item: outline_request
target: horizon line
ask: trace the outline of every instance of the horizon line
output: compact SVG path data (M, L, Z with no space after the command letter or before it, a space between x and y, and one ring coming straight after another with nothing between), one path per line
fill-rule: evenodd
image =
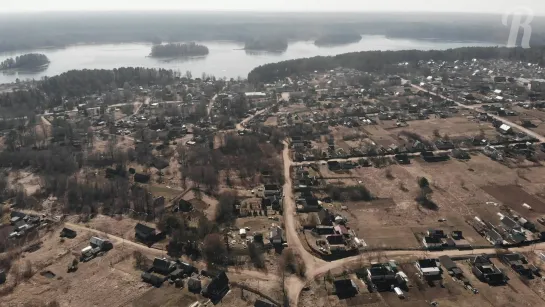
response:
M374 10L341 11L321 10L271 10L239 9L233 10L229 9L197 10L169 9L163 8L165 9L134 9L130 10L122 9L103 9L81 10L24 10L4 11L0 10L0 14L44 14L67 13L143 13L148 12L173 14L180 13L266 13L270 14L281 13L318 14L375 14L379 13L394 14L462 14L485 15L503 15L499 12L479 11L431 11L416 11ZM545 16L545 12L544 14L537 14L534 16Z

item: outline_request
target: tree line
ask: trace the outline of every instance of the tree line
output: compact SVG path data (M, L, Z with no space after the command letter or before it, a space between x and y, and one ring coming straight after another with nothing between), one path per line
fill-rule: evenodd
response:
M514 61L521 61L535 63L545 67L545 46L529 48L483 47L467 47L444 50L433 50L427 51L413 50L391 51L370 51L347 53L334 56L321 56L291 60L262 65L253 69L248 75L248 79L253 82L268 82L294 75L308 73L314 71L322 71L334 69L340 67L351 68L363 71L374 71L379 72L384 71L386 66L392 66L402 62L409 62L415 65L420 61L427 61L431 59L438 61L451 61L458 60L467 61L474 58L479 59L502 59Z
M201 56L209 54L209 50L206 46L198 44L194 42L189 43L179 44L173 43L161 45L155 45L152 47L151 54L152 57L172 57L195 56Z
M32 53L25 54L18 56L9 58L0 63L0 70L19 69L32 69L40 67L50 63L50 62L46 55L42 54Z

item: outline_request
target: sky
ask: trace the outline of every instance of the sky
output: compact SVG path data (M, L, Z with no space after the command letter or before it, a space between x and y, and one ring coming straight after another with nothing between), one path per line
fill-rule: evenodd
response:
M531 9L535 15L545 15L545 1L540 0L405 0L269 0L153 0L0 0L0 12L43 11L112 11L159 10L206 11L353 11L371 12L380 11L445 12L465 12L498 13L502 14L517 7L525 7Z

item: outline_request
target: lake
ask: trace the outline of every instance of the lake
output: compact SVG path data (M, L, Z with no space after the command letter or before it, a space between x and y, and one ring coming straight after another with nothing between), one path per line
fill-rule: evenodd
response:
M375 50L393 50L414 49L425 50L454 48L468 46L490 46L495 44L485 43L450 42L427 40L392 39L382 36L363 36L360 42L346 45L331 47L316 47L312 41L290 43L286 52L280 53L257 53L241 50L244 44L233 42L209 41L198 42L207 46L210 52L207 56L187 59L166 60L147 57L151 51L151 44L136 43L130 44L113 44L79 45L58 49L48 49L11 53L0 54L0 62L7 58L30 52L42 53L48 56L51 63L46 70L32 73L4 74L0 73L0 83L7 83L14 82L16 78L25 79L39 79L45 76L54 76L70 70L78 69L109 69L121 67L137 67L160 68L178 70L182 72L191 71L194 77L200 76L204 73L222 77L234 78L239 77L246 78L248 73L255 67L263 64L305 57L336 55L342 53Z

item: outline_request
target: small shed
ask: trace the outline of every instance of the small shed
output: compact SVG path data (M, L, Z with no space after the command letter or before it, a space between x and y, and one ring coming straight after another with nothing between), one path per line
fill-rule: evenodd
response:
M175 263L165 258L155 258L153 262L153 271L164 275L168 275L176 269Z
M137 182L141 183L145 183L149 182L150 178L150 175L138 173L135 173L134 176L134 181Z
M63 228L60 233L60 237L73 238L75 238L77 236L77 232L71 229L67 228Z
M200 293L202 286L201 280L197 277L192 277L188 279L187 286L189 291L195 293Z
M164 281L164 278L157 275L146 272L141 273L141 277L143 281L152 285L156 287L161 287Z
M502 124L499 128L500 133L504 134L508 134L512 132L512 128L508 125L504 124Z
M148 242L153 241L154 237L155 239L156 232L154 228L150 227L140 223L137 223L135 227L135 237L139 240L144 242Z

